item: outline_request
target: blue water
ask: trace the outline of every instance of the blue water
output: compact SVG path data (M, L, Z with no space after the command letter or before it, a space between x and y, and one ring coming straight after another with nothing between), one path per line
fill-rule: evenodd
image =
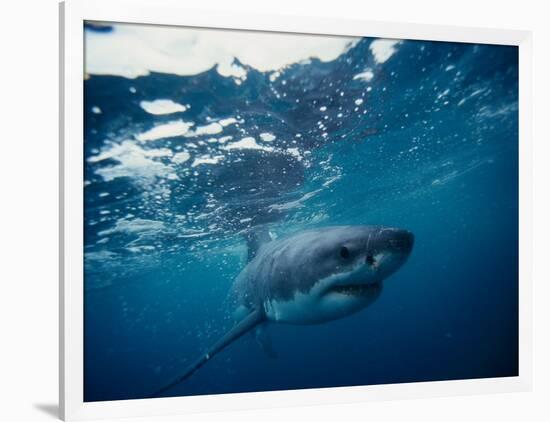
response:
M233 325L226 297L234 278L245 265L246 248L242 233L254 226L266 226L279 237L312 227L343 224L381 224L406 228L416 233L415 247L406 265L386 282L380 299L362 312L340 320L316 326L269 325L278 358L272 359L263 353L251 334L236 341L185 382L166 393L174 396L511 376L518 375L518 50L514 47L413 41L403 41L389 60L376 64L368 50L372 39L364 39L333 62L313 60L288 67L277 78L245 66L248 78L240 84L212 70L191 77L154 73L134 79L92 75L85 82L85 401L143 398L173 379ZM223 133L193 137L179 136L139 142L136 137L155 126L180 119L198 126L229 117L239 121L223 128ZM191 107L184 112L167 115L150 115L139 106L140 101L164 98ZM221 148L245 137L253 137L263 150ZM369 67L375 76L369 81L353 78ZM178 152L189 152L190 159L183 162L173 159ZM198 164L193 160L205 156L219 162ZM277 139L263 142L258 134L268 132ZM219 142L221 136L233 136L231 141Z

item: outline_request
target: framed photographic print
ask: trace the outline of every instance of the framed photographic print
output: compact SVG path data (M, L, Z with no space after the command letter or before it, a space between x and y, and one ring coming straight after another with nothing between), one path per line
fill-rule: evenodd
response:
M185 9L176 1L71 1L62 4L61 275L61 410L65 420L156 415L218 410L527 390L531 384L530 265L530 36L529 32L319 19L270 15L210 14Z

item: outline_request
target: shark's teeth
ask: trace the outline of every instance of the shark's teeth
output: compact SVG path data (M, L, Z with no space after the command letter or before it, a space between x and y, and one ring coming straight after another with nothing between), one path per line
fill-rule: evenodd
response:
M369 283L367 284L361 284L341 285L337 285L330 289L331 292L334 292L353 296L357 296L370 294L379 291L381 287L380 283Z

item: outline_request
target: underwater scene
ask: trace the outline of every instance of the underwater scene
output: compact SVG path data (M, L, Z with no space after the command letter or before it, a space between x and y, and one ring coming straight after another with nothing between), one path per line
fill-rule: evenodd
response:
M84 401L97 401L518 376L518 48L512 46L234 31L88 22L85 26L84 125Z

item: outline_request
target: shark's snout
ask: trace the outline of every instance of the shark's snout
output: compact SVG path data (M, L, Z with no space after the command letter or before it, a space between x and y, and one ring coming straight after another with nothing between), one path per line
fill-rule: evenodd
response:
M413 247L414 243L414 234L407 230L396 230L392 235L389 241L391 248L398 252L405 253L410 253Z
M385 279L399 269L407 260L414 246L414 234L408 230L395 228L381 228L377 233L375 238L368 239L368 245L370 246L367 250L367 255L365 261L369 269L375 270L377 281L381 279Z

